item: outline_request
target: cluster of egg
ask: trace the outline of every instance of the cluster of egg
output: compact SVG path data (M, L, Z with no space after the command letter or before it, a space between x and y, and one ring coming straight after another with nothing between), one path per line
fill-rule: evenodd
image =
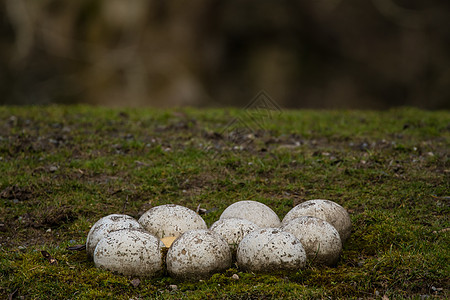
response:
M224 210L219 220L208 229L204 220L194 211L185 207L172 204L157 206L147 211L137 220L129 216L115 214L104 217L95 223L88 234L86 245L87 255L93 259L96 266L119 274L138 276L153 276L160 273L166 269L170 275L179 278L196 279L206 277L214 273L223 271L230 267L235 258L240 269L252 272L266 272L286 270L298 270L305 266L307 259L316 264L332 265L336 264L342 251L342 245L351 233L351 220L346 210L336 203L328 200L310 200L296 206L288 212L281 222L274 211L264 204L256 201L242 201L234 203Z

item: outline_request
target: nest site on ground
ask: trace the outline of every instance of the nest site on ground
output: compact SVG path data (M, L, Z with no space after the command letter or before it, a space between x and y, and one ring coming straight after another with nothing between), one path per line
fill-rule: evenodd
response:
M201 279L226 270L234 263L243 271L264 273L276 271L296 271L305 267L307 261L317 265L333 266L338 262L343 245L350 235L352 225L349 215L345 208L332 201L317 199L300 203L289 211L282 221L272 209L263 203L248 200L236 202L226 208L220 217L209 229L201 216L191 209L176 204L167 204L151 208L137 220L127 215L114 214L103 217L93 225L87 237L86 246L87 255L94 260L96 266L121 275L151 277L167 272L170 276L180 279Z

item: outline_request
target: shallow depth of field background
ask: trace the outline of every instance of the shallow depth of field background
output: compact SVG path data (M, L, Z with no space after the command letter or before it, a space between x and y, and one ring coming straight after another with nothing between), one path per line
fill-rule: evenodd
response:
M228 1L98 0L69 1L53 0L0 0L0 104L84 103L117 106L153 106L157 107L190 106L204 107L241 106L250 101L260 90L264 90L281 106L287 108L357 108L380 109L405 105L431 109L450 108L450 1L391 0L340 0L290 1L232 0Z

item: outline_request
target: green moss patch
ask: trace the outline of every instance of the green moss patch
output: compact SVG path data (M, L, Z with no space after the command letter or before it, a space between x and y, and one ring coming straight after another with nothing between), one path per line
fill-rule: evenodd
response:
M285 111L268 119L259 128L233 128L233 136L226 129L231 120L243 113L233 109L195 110L111 109L83 106L50 106L46 107L0 107L0 297L50 298L54 299L77 298L177 298L196 299L327 298L426 297L449 298L449 257L450 113L446 111L431 112L405 108L382 112L366 111ZM350 211L354 229L335 268L309 266L294 273L264 274L243 273L236 267L202 281L178 281L167 276L135 279L116 275L96 268L83 252L69 251L67 247L84 243L89 229L99 218L112 213L125 213L137 218L153 206L170 203L180 204L195 210L199 206L207 212L202 216L210 226L227 206L239 200L254 200L267 204L282 218L293 206L306 200L323 198L337 202ZM46 251L58 262L52 264L40 251Z

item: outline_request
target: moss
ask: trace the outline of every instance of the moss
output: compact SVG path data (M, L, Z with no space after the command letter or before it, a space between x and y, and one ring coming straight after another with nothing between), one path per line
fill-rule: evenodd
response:
M238 111L231 109L204 110L186 109L178 113L163 110L141 109L113 109L83 106L49 106L45 107L0 107L0 294L2 298L23 296L27 298L222 298L234 299L253 298L368 298L382 296L401 298L427 295L448 299L449 223L448 217L450 114L445 111L431 112L405 108L383 112L359 111L286 111L276 116L252 137L240 136L241 144L219 134ZM202 281L180 281L164 275L153 278L141 278L138 286L133 279L97 269L83 252L68 251L66 246L84 243L90 227L101 217L111 213L125 213L137 218L148 207L169 203L181 204L195 210L199 204L209 212L202 216L210 226L227 206L238 200L256 200L267 204L282 218L296 203L315 198L331 199L349 210L353 223L353 231L335 268L309 266L293 273L260 274L244 273L235 267ZM53 265L42 256L41 249L46 251L59 262Z

